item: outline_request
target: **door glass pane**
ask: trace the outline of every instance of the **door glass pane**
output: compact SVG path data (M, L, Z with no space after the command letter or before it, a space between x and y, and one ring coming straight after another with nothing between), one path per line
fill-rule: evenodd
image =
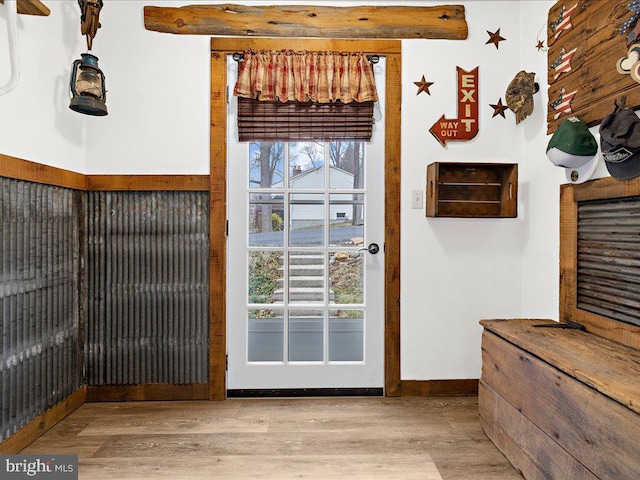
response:
M320 142L298 142L289 144L289 186L293 189L323 189L325 185L324 158L325 144Z
M332 142L328 144L329 150L329 159L331 167L330 176L330 189L360 189L364 187L364 168L363 164L364 154L364 143L352 141L345 141L341 142Z
M364 310L331 310L329 320L329 361L364 361Z
M282 309L253 309L248 311L248 362L282 362L284 358L284 318Z
M289 319L289 356L288 360L291 362L308 361L323 361L324 353L324 319L322 314L318 312L308 311L298 311L296 312L291 312Z
M322 304L324 300L325 276L325 259L324 252L320 251L293 251L289 253L289 303L294 304Z
M249 196L249 237L248 242L249 246L284 246L284 203L283 196L279 194L261 193L251 193Z
M294 193L289 195L289 211L290 233L289 242L290 246L324 246L324 233L325 209L324 194L319 194Z
M364 301L364 255L355 251L339 251L330 253L329 277L330 285L330 293L332 297L332 301L337 304L362 304Z
M330 245L335 246L361 246L363 242L364 228L364 194L330 194L330 212L331 218L329 223L330 231Z
M256 142L250 144L249 155L249 188L283 188L284 170L284 161L285 143L279 142Z
M283 301L283 277L282 262L283 252L257 252L253 251L248 253L248 296L247 303L252 304L270 304Z

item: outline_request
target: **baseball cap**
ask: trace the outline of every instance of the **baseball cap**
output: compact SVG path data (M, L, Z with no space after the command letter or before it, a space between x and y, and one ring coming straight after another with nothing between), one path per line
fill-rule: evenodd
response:
M577 117L570 117L563 121L556 130L550 140L547 147L547 156L554 165L564 167L567 179L570 183L583 183L592 176L597 166L598 160L597 154L598 144L586 125Z
M608 171L612 177L620 180L633 178L640 175L640 120L633 110L626 107L622 98L621 106L617 102L614 111L603 119L600 128L600 136L602 156Z

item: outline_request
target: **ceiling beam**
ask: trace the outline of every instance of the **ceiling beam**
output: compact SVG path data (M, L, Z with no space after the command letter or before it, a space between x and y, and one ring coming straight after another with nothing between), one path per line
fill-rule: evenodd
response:
M332 7L320 6L289 6L285 5L255 6L220 4L216 5L195 5L179 7L144 6L144 22L146 30L176 34L194 34L216 36L236 36L343 38L412 39L416 38L461 40L467 38L468 33L464 5L445 5L429 7L385 6Z
M17 0L17 13L22 14L40 16L49 16L50 12L50 9L44 5L41 1L37 0ZM4 4L4 0L0 0L0 3Z

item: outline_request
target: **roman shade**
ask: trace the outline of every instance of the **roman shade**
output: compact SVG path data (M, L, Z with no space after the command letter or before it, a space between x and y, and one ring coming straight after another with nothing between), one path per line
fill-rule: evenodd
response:
M374 103L378 100L372 66L367 56L360 53L270 51L249 51L244 52L234 92L238 99L238 128L240 141L284 141L307 140L327 141L338 140L370 140L372 134Z

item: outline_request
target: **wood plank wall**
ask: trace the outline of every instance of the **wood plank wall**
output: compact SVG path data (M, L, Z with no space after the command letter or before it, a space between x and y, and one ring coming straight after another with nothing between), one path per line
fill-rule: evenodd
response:
M619 74L616 68L618 60L627 56L628 51L626 36L619 33L620 26L633 14L627 8L630 0L560 0L549 10L548 21L548 93L547 134L553 133L559 124L572 114L578 116L589 126L599 125L606 115L612 112L615 100L625 95L627 99L627 106L634 109L640 107L640 85L628 74ZM562 88L566 93L577 92L570 104L573 113L562 115L555 120L556 111L550 104L560 97ZM557 70L551 66L564 54L569 53L575 48L576 50L570 61L571 70L562 73L556 78ZM565 30L553 29L554 22L558 21L564 8L566 17L574 4L578 5L569 18L570 28Z

